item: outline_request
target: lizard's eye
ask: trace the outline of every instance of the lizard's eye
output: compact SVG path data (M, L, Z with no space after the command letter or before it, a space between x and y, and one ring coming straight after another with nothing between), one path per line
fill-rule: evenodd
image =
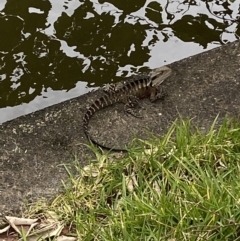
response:
M153 80L157 79L158 76L163 74L163 71L160 71L159 74L156 75L152 77L152 81Z
M152 80L154 80L158 77L156 75L152 77Z

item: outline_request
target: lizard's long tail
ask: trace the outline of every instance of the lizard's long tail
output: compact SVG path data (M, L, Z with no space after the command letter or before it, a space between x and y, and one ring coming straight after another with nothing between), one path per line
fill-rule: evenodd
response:
M108 147L94 140L91 136L89 132L88 125L91 118L97 110L101 109L107 106L109 106L109 101L108 95L106 95L95 101L87 110L84 116L83 121L83 130L85 134L89 141L98 146L104 149L115 151L122 151L126 152L127 150L123 148L120 148ZM112 103L110 104L113 104L113 101L111 101Z

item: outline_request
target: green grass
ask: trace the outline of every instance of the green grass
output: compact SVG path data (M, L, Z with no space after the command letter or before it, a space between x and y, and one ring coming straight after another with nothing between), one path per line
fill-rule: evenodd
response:
M193 130L189 121L180 121L173 124L166 135L161 138L154 137L149 141L136 140L133 145L139 148L130 148L127 157L117 157L112 154L102 154L94 148L96 159L91 161L89 165L83 168L78 167L79 177L75 179L69 172L70 182L66 186L66 193L58 196L46 209L54 210L71 230L77 234L79 240L164 240L170 241L187 240L240 240L240 123L230 120L224 122L222 126L216 130L215 121L207 134L202 134L197 130ZM148 143L149 149L143 147Z

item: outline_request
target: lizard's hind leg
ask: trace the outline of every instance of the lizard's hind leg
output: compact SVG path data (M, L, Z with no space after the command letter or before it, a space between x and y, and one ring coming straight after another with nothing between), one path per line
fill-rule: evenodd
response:
M132 115L133 116L137 118L142 118L142 115L139 114L136 109L137 107L141 107L139 103L139 99L135 96L130 95L127 97L127 101L124 107L125 112Z

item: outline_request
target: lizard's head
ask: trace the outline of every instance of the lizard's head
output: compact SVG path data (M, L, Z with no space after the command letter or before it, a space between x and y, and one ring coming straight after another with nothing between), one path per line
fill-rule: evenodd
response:
M171 71L172 72L170 68L166 66L162 66L162 67L157 68L150 71L150 74L149 72L152 82L152 86L157 86L161 84L167 77L171 75Z

